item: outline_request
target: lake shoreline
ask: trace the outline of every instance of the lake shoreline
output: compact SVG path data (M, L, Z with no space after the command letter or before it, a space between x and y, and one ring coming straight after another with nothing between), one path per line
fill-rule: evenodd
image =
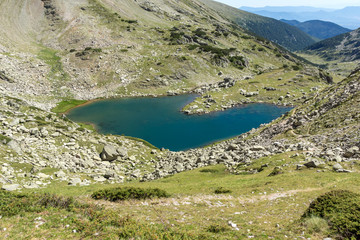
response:
M150 143L158 148L165 148L174 151L185 151L191 149L203 147L219 141L224 141L237 136L261 125L272 121L291 109L290 107L278 106L268 103L258 103L242 104L224 111L211 112L210 114L198 114L188 115L181 111L182 107L195 99L198 96L194 94L187 94L168 97L126 98L119 98L91 101L82 104L68 112L68 118L75 122L90 123L99 133L130 136L142 139Z

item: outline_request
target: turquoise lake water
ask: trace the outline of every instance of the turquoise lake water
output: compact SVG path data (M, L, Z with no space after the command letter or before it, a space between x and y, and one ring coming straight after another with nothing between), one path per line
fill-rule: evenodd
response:
M86 122L95 124L99 132L136 137L147 141L159 148L163 147L175 151L185 150L206 145L216 141L233 137L239 135L259 126L260 124L270 122L290 110L292 108L280 107L268 104L249 104L219 112L203 115L187 115L181 112L181 108L196 98L196 95L182 95L178 96L154 98L135 98L104 100L95 102L81 107L76 108L70 111L67 117L78 122Z

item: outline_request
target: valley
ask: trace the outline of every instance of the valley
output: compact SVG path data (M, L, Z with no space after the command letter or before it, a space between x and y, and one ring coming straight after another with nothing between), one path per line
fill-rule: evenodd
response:
M357 30L317 42L301 30L280 21L260 16L209 0L64 0L43 0L20 1L0 0L0 185L0 239L288 239L357 239L360 235L356 228L344 229L342 218L349 227L360 223L341 211L339 216L306 215L311 202L332 190L336 197L351 191L352 201L338 204L350 204L356 216L358 210L360 143L360 93L359 42ZM161 132L168 133L165 142L169 146L176 140L180 148L164 147L146 137L125 133L122 126L140 130L154 138L162 138ZM104 103L129 102L125 107ZM222 116L220 122L208 122L214 116ZM175 122L174 132L166 126ZM146 125L153 116L153 125ZM135 112L134 119L127 118Z

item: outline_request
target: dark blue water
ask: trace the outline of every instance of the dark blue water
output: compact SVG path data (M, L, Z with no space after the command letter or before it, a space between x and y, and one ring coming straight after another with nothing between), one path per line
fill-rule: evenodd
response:
M180 112L181 108L193 100L197 96L193 95L182 95L181 96L154 98L135 98L98 101L81 107L76 108L69 112L68 117L74 121L83 122L89 122L95 124L101 133L122 134L143 139L149 142L159 148L163 147L175 151L184 150L206 145L215 141L233 137L242 134L263 123L267 123L287 112L291 108L279 107L268 104L250 104L219 112L203 115L186 115Z

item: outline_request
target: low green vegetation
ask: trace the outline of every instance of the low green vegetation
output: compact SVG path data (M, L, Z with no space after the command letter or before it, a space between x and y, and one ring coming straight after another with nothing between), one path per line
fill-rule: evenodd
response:
M143 143L144 145L153 149L158 149L158 148L145 140L138 138L129 136L125 136L125 138L136 141Z
M214 193L216 194L220 194L231 193L231 190L227 189L223 187L217 187L219 188L215 189Z
M4 216L0 221L1 226L9 230L0 232L0 239L7 234L13 239L25 239L29 236L50 239L90 239L100 236L104 239L220 239L244 239L253 236L257 239L267 239L271 237L276 239L293 238L300 236L313 239L322 239L329 236L335 237L338 232L328 231L332 225L328 219L312 214L305 218L301 217L307 210L311 199L335 189L347 189L353 191L359 191L355 188L360 184L357 173L341 174L332 171L318 172L314 169L295 170L298 160L290 157L295 153L291 152L259 159L248 167L257 169L268 162L269 166L257 174L237 175L230 174L222 164L185 172L150 182L133 182L109 185L97 184L79 187L69 186L65 183L52 183L46 188L36 189L36 199L43 198L44 194L48 194L42 204L28 200L35 190L24 189L23 198L9 198L3 206L12 206L7 210L0 210L0 215ZM123 189L141 189L134 192L145 191L145 196L149 195L148 189L158 188L172 195L166 198L156 196L152 198L133 197L122 200L125 196L129 196L133 190L126 190L122 193ZM267 177L276 166L283 166L283 174ZM22 211L8 215L1 213L8 211L23 203L29 207L16 207ZM34 229L34 219L40 217L46 223ZM89 196L97 194L100 199L112 199L116 202L94 200ZM231 190L225 195L213 193L216 189ZM237 223L239 230L235 230L227 222ZM69 200L64 196L74 197L74 201ZM351 204L346 206L355 212ZM55 192L58 197L51 197ZM60 200L55 200L62 196ZM35 211L31 210L35 206Z
M58 103L56 107L54 107L51 111L55 113L64 113L73 108L79 105L83 104L87 102L86 100L80 100L73 99L69 100L65 100Z
M95 192L91 195L91 197L98 200L99 199L103 199L111 201L117 201L121 200L122 201L132 199L149 199L157 197L157 198L168 197L169 197L169 194L165 192L165 191L158 188L146 188L124 187L119 187L121 188L116 188L100 190Z
M330 227L330 228L335 234L339 234L342 238L349 239L360 239L360 194L354 193L350 191L342 190L334 190L323 195L314 200L304 214L303 217L308 222L309 222L308 218L318 217L324 219ZM317 225L321 224L326 225L319 220L317 221Z
M60 81L60 82L69 80L69 74L64 71L62 62L61 61L61 57L57 54L59 54L58 51L48 48L43 48L38 54L38 58L42 60L50 67L50 71L48 75L48 79L53 81L54 80Z
M0 237L4 237L4 232L12 239L39 239L41 238L50 239L118 239L200 239L196 236L193 236L171 229L159 224L154 224L140 223L129 216L119 216L115 211L106 209L92 204L86 204L80 203L72 198L46 194L16 194L4 191L0 191L0 213L3 219L10 222L18 217L29 223L19 226L21 230L15 228L7 223L1 226L8 226L3 228ZM42 230L33 232L34 228Z
M101 53L102 51L102 49L100 48L96 48L86 47L84 50L76 52L75 55L77 57L81 58L83 60L87 60L91 57L90 56L96 53Z
M12 140L10 138L5 136L1 134L0 135L0 143L2 143L6 144Z

